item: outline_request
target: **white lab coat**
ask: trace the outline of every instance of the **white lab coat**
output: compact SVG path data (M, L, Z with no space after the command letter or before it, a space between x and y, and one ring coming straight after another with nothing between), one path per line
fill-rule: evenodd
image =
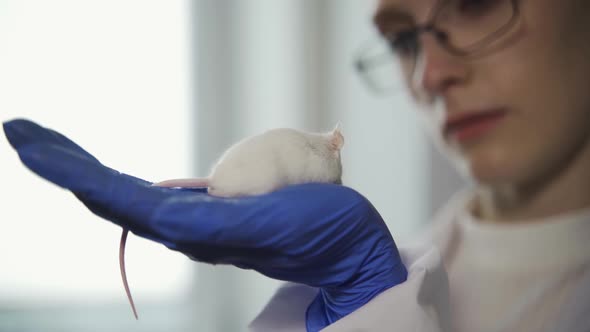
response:
M458 194L441 210L431 228L417 244L399 246L401 257L408 270L408 279L403 283L388 289L360 308L324 329L327 332L349 331L456 332L493 332L514 331L549 332L590 332L590 209L570 214L553 217L544 222L497 226L481 225L466 211L471 192L465 191ZM252 332L273 331L305 332L305 311L317 292L315 288L286 282L249 326Z

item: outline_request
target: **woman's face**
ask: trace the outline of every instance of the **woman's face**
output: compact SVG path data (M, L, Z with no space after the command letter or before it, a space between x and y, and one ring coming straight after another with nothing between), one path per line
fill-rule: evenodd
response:
M470 175L478 182L489 185L533 185L565 167L585 149L588 156L590 148L590 72L590 0L522 0L517 2L520 9L520 20L491 53L472 59L450 55L429 33L421 36L422 50L410 89L417 95L425 95L438 101L442 108L442 121L437 123L437 135L447 149L458 155ZM433 0L380 0L377 12L382 13L394 9L406 12L421 24L437 1ZM471 114L490 111L490 118L475 120L468 125L445 133L445 122L460 114ZM378 25L385 33L388 28L388 15L381 15ZM425 108L434 123L436 118L435 108ZM492 2L505 0L487 0Z

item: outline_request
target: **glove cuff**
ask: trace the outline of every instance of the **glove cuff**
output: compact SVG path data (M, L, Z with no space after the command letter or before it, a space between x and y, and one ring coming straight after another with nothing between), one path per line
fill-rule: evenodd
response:
M326 309L326 305L325 298L326 295L324 290L320 288L319 292L311 303L308 307L306 311L306 328L307 332L313 332L318 331L324 328L339 319L341 317L334 318L332 314Z
M391 266L391 268L376 274L368 280L351 288L345 289L326 289L320 288L318 293L307 309L306 314L306 327L308 332L313 332L318 331L324 328L361 307L386 290L407 280L407 269L399 259L398 263Z

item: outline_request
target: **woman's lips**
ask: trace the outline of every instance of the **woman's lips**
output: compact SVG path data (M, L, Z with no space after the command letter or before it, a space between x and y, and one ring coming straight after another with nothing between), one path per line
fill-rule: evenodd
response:
M452 138L459 142L463 142L482 137L496 127L503 118L506 112L500 109L494 109L496 110L491 110L475 112L470 112L462 113L450 116L445 123L444 132L445 137Z

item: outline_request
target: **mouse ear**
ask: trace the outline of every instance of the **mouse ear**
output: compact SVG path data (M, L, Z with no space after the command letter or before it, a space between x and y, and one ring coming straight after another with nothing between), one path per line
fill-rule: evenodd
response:
M331 133L330 138L330 145L333 150L337 151L341 150L342 147L344 143L344 138L341 132L341 125L339 121L336 126Z

